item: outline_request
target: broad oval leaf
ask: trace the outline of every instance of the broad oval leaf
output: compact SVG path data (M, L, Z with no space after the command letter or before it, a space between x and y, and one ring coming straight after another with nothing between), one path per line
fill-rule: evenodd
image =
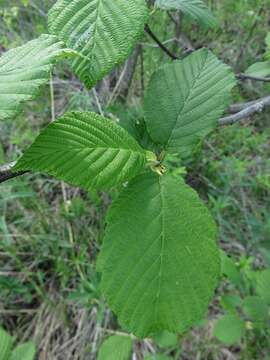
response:
M160 8L166 10L179 10L195 19L202 24L211 27L218 25L217 21L203 0L156 0L155 5Z
M13 352L10 360L34 360L35 356L36 350L34 343L30 342L28 342L17 346Z
M130 336L124 336L116 335L110 337L103 342L99 351L97 360L129 360L130 358L131 353L132 349L132 340Z
M41 133L33 144L25 153L15 166L14 171L32 170L33 171L43 171L55 177L86 189L93 188L108 188L122 183L130 179L139 173L145 165L146 159L146 153L129 134L121 127L112 121L94 113L88 112L83 113L79 112L71 112L66 114L58 120L51 124Z
M202 317L213 294L220 271L219 264L219 255L216 243L216 227L208 211L195 192L188 186L170 175L160 177L154 173L137 176L122 193L113 205L108 215L105 236L101 252L98 261L98 270L102 272L101 287L110 306L118 317L121 324L139 337L145 337L160 331L181 332L186 330Z
M116 66L124 61L129 55L137 41L143 33L144 25L147 20L148 15L148 11L145 0L58 0L49 13L49 26L50 32L56 35L65 42L67 46L79 52L82 56L73 62L73 68L79 77L89 88L93 86Z
M235 84L235 78L230 68L221 62L209 51L204 49L195 52L181 61L175 61L174 63L165 65L155 72L151 79L146 95L144 105L147 127L151 137L157 143L162 145L172 152L180 152L184 157L192 150L195 145L217 125L219 118L229 104L230 96L230 91Z
M0 359L3 360L10 360L12 346L13 342L13 338L2 328L0 326Z
M235 315L225 315L225 316L217 320L214 327L213 332L214 336L215 336L223 343L227 345L231 345L234 344L239 343L244 334L245 330L245 322L237 316Z
M14 117L21 109L22 103L34 99L39 93L40 87L48 82L53 65L56 60L64 56L74 54L64 47L64 43L60 41L54 36L45 34L36 39L31 41L20 47L7 51L0 59L0 120Z
M176 347L178 343L178 335L174 333L171 333L167 331L163 331L154 335L153 338L154 341L159 347L164 348Z

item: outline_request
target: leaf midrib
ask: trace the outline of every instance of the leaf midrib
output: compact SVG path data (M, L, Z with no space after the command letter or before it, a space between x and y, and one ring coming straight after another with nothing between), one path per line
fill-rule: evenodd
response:
M159 188L160 199L161 213L161 236L160 234L161 239L161 243L160 262L159 278L158 283L158 288L156 298L157 296L157 301L155 305L155 310L156 308L155 315L155 319L157 323L157 321L159 304L160 298L161 288L163 269L163 259L165 243L165 238L164 231L165 227L164 216L164 199L162 189L161 178L160 176L158 180Z
M137 154L141 156L145 155L143 151L135 150L128 148L111 147L97 146L93 147L85 146L81 146L75 147L71 145L65 146L67 145L64 146L60 149L47 149L46 154L50 153L51 152L55 153L60 152L66 151L71 149L71 153L73 150L74 152L78 151L91 150L104 150L109 151L114 150L127 152Z

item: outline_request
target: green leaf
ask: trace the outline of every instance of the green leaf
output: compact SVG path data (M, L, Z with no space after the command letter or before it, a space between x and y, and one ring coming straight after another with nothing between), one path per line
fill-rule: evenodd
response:
M233 295L223 295L221 299L221 304L224 309L230 312L235 314L236 312L236 308L240 306L241 306L242 300L240 297L241 296Z
M98 356L98 360L129 360L130 358L131 353L132 349L132 341L131 337L127 336L122 336L116 335L110 337L104 341L100 349Z
M55 36L49 35L41 35L38 39L32 40L24 45L6 52L0 59L0 120L11 118L21 111L22 103L34 99L39 93L40 87L48 82L53 65L58 59L75 53L64 48L64 43L58 40Z
M73 68L79 77L89 88L93 86L116 66L124 61L131 52L134 46L143 33L145 23L148 17L148 11L145 0L119 0L115 1L109 0L58 0L49 13L49 26L50 32L56 35L65 42L67 46L79 52L82 56L73 62Z
M219 255L216 243L216 227L209 212L196 193L182 181L170 175L160 177L153 173L148 173L137 176L121 194L112 207L108 214L106 231L101 253L98 260L98 270L102 272L101 287L110 306L118 317L121 324L139 337L144 337L165 330L178 333L186 330L203 317L216 286L219 273Z
M216 337L222 342L227 345L231 345L234 344L239 343L245 331L245 322L238 317L233 315L226 315L218 320L215 324L213 332L215 337Z
M252 65L247 69L246 74L248 75L262 77L266 77L270 75L270 61L266 61L262 62L258 62Z
M270 305L270 269L268 269L261 271L257 276L257 283L256 290L258 295L267 302L268 305Z
M11 336L2 328L0 326L0 359L3 360L9 360L10 358L12 345L13 341Z
M237 267L232 259L228 257L224 251L220 251L221 261L221 273L227 277L234 285L238 286L241 284L242 280L241 275Z
M265 58L266 60L270 60L270 32L269 32L266 38L266 49Z
M204 1L200 0L156 0L155 5L160 8L164 10L179 10L195 19L202 24L211 27L217 26L218 22L212 14L209 9L206 5Z
M268 317L268 308L267 304L264 300L257 296L249 296L244 299L243 304L243 310L247 317L251 320L255 322L265 322Z
M6 163L5 162L5 154L4 149L2 144L0 142L0 164Z
M15 166L14 171L28 170L45 172L57 178L68 182L73 185L82 187L86 189L95 188L109 188L120 184L129 180L140 172L143 168L146 162L146 153L128 133L114 122L94 113L88 112L83 113L79 112L72 112L66 114L61 118L48 126L38 137L32 145L25 153Z
M161 348L166 348L174 346L176 346L178 342L178 336L175 334L171 333L167 331L163 331L159 333L158 333L153 336L153 339L157 345L158 344Z
M230 91L235 84L235 78L229 67L219 61L212 53L204 49L195 52L181 61L176 61L171 64L167 64L156 71L152 77L146 94L144 106L146 117L146 124L151 137L157 143L161 144L171 152L179 152L184 156L192 150L204 136L208 134L217 124L219 118L229 104L230 96Z
M11 360L34 360L35 354L36 351L35 346L32 342L28 342L17 346L13 352L11 358Z

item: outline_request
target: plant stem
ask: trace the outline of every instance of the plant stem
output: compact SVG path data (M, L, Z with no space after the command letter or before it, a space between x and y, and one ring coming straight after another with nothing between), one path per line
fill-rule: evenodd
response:
M23 175L27 173L27 171L13 172L12 173L12 168L15 166L16 162L11 162L13 163L10 163L0 166L0 183L4 182L10 179Z
M165 46L163 44L152 31L148 25L145 25L145 32L155 41L162 51L166 53L171 59L176 60L179 58L176 56Z

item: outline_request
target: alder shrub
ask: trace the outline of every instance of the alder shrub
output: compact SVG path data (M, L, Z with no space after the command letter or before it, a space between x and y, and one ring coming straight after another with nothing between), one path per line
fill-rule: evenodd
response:
M216 226L207 208L193 189L179 176L167 173L164 168L164 160L167 154L179 154L184 158L192 153L205 136L217 126L218 120L230 103L230 91L235 84L235 77L230 68L217 59L213 53L206 49L200 49L180 60L169 62L153 73L144 99L145 131L149 146L145 148L123 128L114 121L92 112L69 112L47 126L15 165L13 172L26 171L43 172L86 190L119 187L120 195L112 204L107 216L104 240L97 264L98 271L102 273L101 288L110 307L117 316L122 327L141 339L163 330L177 333L186 331L203 317L212 298L220 276L220 261ZM207 26L216 26L216 20L201 0L157 0L154 5L147 5L146 0L58 0L48 14L49 33L5 53L0 60L0 119L4 120L15 116L22 108L23 103L36 97L41 86L48 82L54 64L64 58L68 58L75 74L90 89L116 66L125 61L141 37L150 15L155 17L155 9L178 9ZM125 340L125 346L129 349L129 340Z

